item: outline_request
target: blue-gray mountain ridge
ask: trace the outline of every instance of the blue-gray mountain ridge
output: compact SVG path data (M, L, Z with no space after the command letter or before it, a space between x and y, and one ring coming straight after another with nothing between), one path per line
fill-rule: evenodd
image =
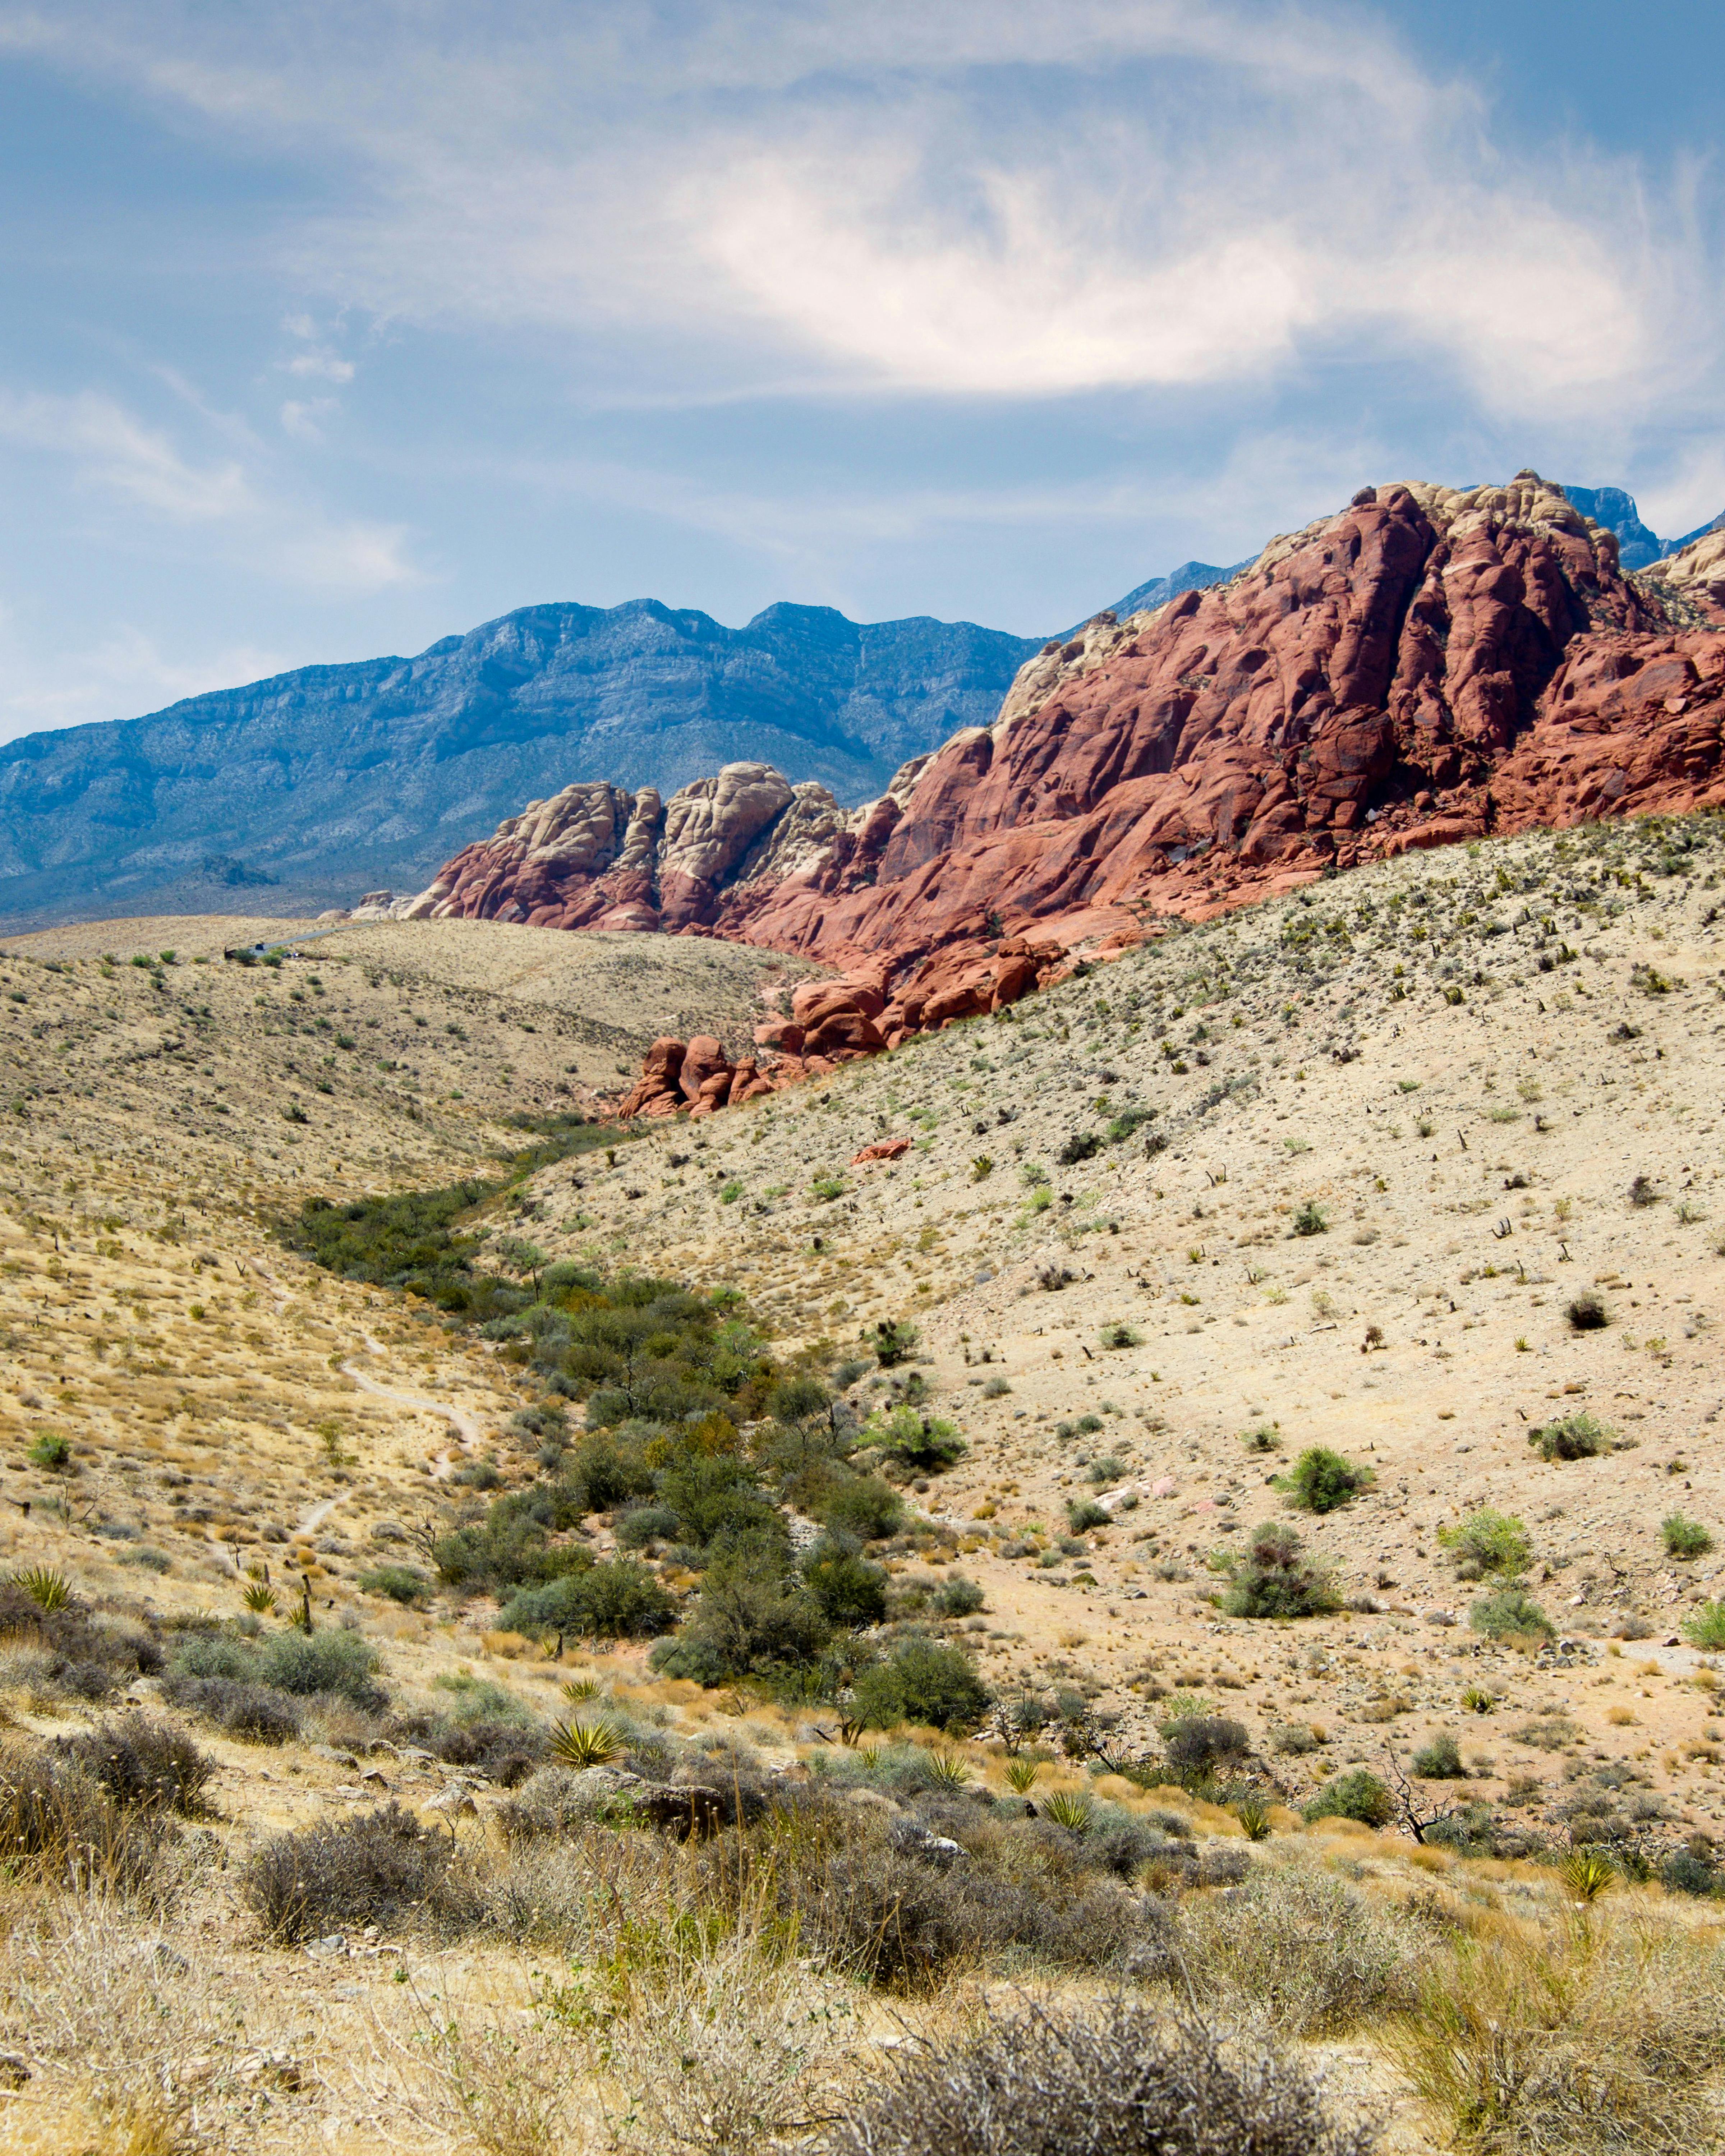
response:
M533 799L584 778L670 792L731 762L759 758L852 804L880 793L901 762L934 748L961 727L991 721L1018 668L1045 640L926 618L860 625L831 608L778 603L735 630L701 613L643 598L608 610L561 603L523 608L408 657L305 668L239 688L203 694L142 718L39 733L0 747L0 917L15 929L58 920L241 905L293 913L352 899L370 885L415 889L439 863ZM1570 490L1571 499L1649 561L1665 552L1620 489ZM1111 609L1121 618L1226 578L1237 568L1191 562L1125 594Z

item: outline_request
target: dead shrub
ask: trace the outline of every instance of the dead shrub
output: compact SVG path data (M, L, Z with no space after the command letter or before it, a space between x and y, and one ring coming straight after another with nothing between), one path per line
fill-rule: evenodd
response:
M1303 1868L1260 1866L1227 1902L1202 1898L1182 1908L1178 1939L1181 1969L1195 1999L1218 2005L1248 1999L1280 2033L1299 2038L1338 2033L1408 2007L1416 1995L1421 1939L1393 1910L1373 1902L1328 1872Z
M160 1808L195 1817L203 1809L203 1792L218 1771L218 1763L200 1750L189 1737L170 1725L135 1712L100 1724L90 1731L56 1741L56 1751L80 1764L120 1804L131 1808Z
M0 1752L0 1851L12 1871L54 1884L130 1892L146 1883L161 1856L167 1830L157 1810L147 1808L126 1809L81 1760L52 1750L13 1745Z
M1304 2069L1257 2046L1224 2043L1209 2030L1119 1998L1066 2008L984 2006L979 2025L956 2038L926 2040L895 2054L883 2083L819 2142L828 2156L1368 2156L1377 2140L1370 2123L1341 2124L1328 2113L1319 2086Z
M452 1845L444 1835L423 1827L412 1814L394 1801L368 1813L274 1836L253 1853L240 1875L241 1896L273 1938L285 1943L373 1923L393 1928L426 1914L458 1920L466 1909L465 1897L446 1892Z
M1525 1930L1456 1943L1424 1982L1418 2015L1391 2026L1388 2041L1426 2104L1474 2156L1674 2156L1711 2145L1717 2127L1713 2081L1725 2058L1725 1955L1713 1934L1666 1925L1635 1912L1619 1916L1595 1908L1543 1936Z

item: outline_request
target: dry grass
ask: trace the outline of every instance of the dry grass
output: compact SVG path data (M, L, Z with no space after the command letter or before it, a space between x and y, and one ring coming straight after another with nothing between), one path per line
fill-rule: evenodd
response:
M1716 1926L1688 1930L1670 1922L1656 1905L1575 1914L1548 1928L1498 1926L1488 1940L1463 1941L1440 1957L1421 1988L1418 2011L1388 2031L1388 2044L1440 2128L1478 2156L1660 2156L1717 2146L1718 2068L1725 2062L1725 1945Z

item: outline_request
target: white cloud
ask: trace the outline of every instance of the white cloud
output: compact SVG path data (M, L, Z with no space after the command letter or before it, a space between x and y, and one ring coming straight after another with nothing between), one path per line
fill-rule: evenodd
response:
M143 424L110 397L90 392L69 396L0 391L0 441L70 459L81 482L178 523L227 520L254 506L251 490L240 465L231 459L201 468L183 457L164 434Z
M1651 411L1717 382L1717 274L1676 195L1664 207L1633 168L1545 149L1519 159L1493 137L1487 109L1466 85L1435 81L1358 9L1161 0L695 0L672 16L591 0L566 5L342 10L302 0L268 17L68 0L98 59L211 120L340 156L364 178L295 251L298 273L372 311L449 321L548 323L677 340L691 390L731 373L773 382L802 354L833 388L1034 399L1111 388L1201 388L1390 355L1467 383L1486 412L1512 420Z
M285 371L299 377L318 378L341 384L351 383L357 370L352 363L322 351L298 356L283 364Z
M196 655L168 656L151 637L130 624L116 626L92 647L70 654L57 649L49 665L33 660L4 608L0 613L0 738L157 710L188 696L264 678L281 671L289 662L275 651L243 643L211 648Z

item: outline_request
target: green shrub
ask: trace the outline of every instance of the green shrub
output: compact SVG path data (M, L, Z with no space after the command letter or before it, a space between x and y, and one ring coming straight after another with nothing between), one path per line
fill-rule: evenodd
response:
M1448 1732L1435 1734L1425 1747L1414 1753L1412 1762L1414 1774L1427 1779L1465 1779L1466 1776L1455 1738Z
M1056 1156L1058 1164L1065 1166L1076 1165L1093 1158L1102 1150L1104 1141L1101 1136L1094 1132L1073 1132L1062 1145Z
M257 1681L293 1696L331 1693L349 1698L355 1705L375 1709L386 1703L386 1697L377 1681L380 1658L377 1650L355 1630L325 1630L308 1635L292 1630L275 1634L257 1643L254 1671L231 1673L254 1676Z
M1713 1538L1708 1529L1700 1523L1687 1518L1679 1512L1674 1512L1661 1522L1661 1533L1665 1548L1668 1554L1679 1558L1692 1558L1707 1553L1713 1548Z
M1293 1216L1291 1231L1295 1237L1310 1237L1328 1232L1328 1222L1324 1212L1315 1199L1308 1199L1303 1202Z
M1076 1535L1094 1528L1112 1525L1112 1516L1106 1507L1090 1497L1068 1500L1065 1507L1070 1528Z
M1528 1441L1547 1461L1571 1461L1607 1454L1615 1448L1616 1433L1586 1410L1579 1411L1547 1425L1537 1426L1528 1432Z
M954 1619L968 1616L983 1609L986 1599L984 1591L978 1583L962 1575L953 1574L942 1582L932 1598L933 1609L942 1617Z
M1204 1714L1189 1714L1163 1727L1163 1738L1169 1768L1177 1780L1188 1786L1212 1779L1216 1774L1237 1768L1250 1753L1250 1736L1243 1725L1230 1717Z
M660 1474L658 1502L676 1515L681 1541L703 1548L721 1535L735 1536L773 1527L778 1517L749 1464L735 1454L690 1453Z
M1353 1464L1331 1449L1319 1446L1303 1450L1286 1475L1276 1478L1274 1486L1287 1494L1297 1508L1322 1515L1334 1510L1375 1485L1375 1474L1370 1468Z
M1256 1454L1267 1455L1281 1450L1281 1442L1278 1428L1273 1424L1260 1424L1242 1434L1242 1440L1248 1450Z
M1588 1289L1581 1291L1570 1300L1566 1307L1566 1317L1572 1329L1580 1332L1603 1328L1609 1323L1608 1306L1596 1291Z
M834 1625L850 1630L879 1624L886 1614L887 1574L884 1568L867 1562L857 1551L825 1537L809 1553L802 1565L803 1578L825 1617Z
M1132 1348L1142 1344L1143 1336L1137 1328L1123 1321L1112 1321L1101 1327L1099 1337L1100 1343L1104 1349L1118 1349Z
M902 1642L888 1659L873 1665L858 1675L855 1687L855 1716L866 1727L890 1727L906 1721L944 1729L971 1730L983 1719L991 1705L991 1696L961 1650L927 1640L911 1639Z
M1685 1638L1696 1646L1710 1652L1725 1651L1725 1600L1716 1600L1702 1606L1684 1620L1680 1628Z
M1465 1577L1477 1578L1491 1573L1510 1578L1525 1571L1531 1559L1531 1547L1523 1523L1517 1517L1482 1507L1469 1514L1457 1525L1439 1528L1437 1539L1455 1558Z
M668 1674L713 1685L800 1666L818 1658L831 1636L832 1623L814 1591L789 1568L788 1546L762 1537L729 1545L709 1564L695 1609L674 1640L654 1651L653 1666Z
M42 1470L56 1472L66 1471L71 1461L71 1450L68 1440L62 1435L54 1433L43 1433L28 1449L27 1457L31 1464Z
M912 1407L901 1405L870 1419L863 1433L864 1444L874 1445L908 1468L922 1472L937 1471L951 1466L969 1449L955 1426L948 1421L919 1412Z
M1328 1572L1307 1554L1298 1535L1285 1525L1266 1522L1255 1528L1244 1555L1232 1561L1230 1587L1223 1604L1228 1614L1247 1619L1296 1619L1333 1611L1343 1606Z
M829 1485L811 1507L813 1517L830 1532L851 1534L864 1541L879 1540L896 1532L903 1521L903 1504L896 1491L878 1476L845 1476Z
M1395 1806L1391 1793L1378 1776L1363 1766L1332 1778L1302 1808L1302 1816L1310 1823L1326 1817L1347 1817L1373 1827L1383 1827L1394 1817Z
M421 1573L411 1567L391 1564L378 1567L359 1574L357 1584L362 1592L380 1595L408 1606L424 1599L430 1584Z
M918 1328L908 1321L890 1319L879 1322L874 1328L870 1342L880 1368L894 1368L904 1363L914 1352L920 1340Z
M500 1620L502 1628L536 1637L552 1632L607 1638L651 1638L665 1633L675 1620L677 1604L649 1570L631 1559L598 1562L540 1586L518 1592L504 1605Z
M1475 1601L1469 1612L1469 1625L1486 1636L1496 1639L1515 1636L1549 1638L1555 1636L1555 1628L1538 1602L1520 1587L1505 1586Z

